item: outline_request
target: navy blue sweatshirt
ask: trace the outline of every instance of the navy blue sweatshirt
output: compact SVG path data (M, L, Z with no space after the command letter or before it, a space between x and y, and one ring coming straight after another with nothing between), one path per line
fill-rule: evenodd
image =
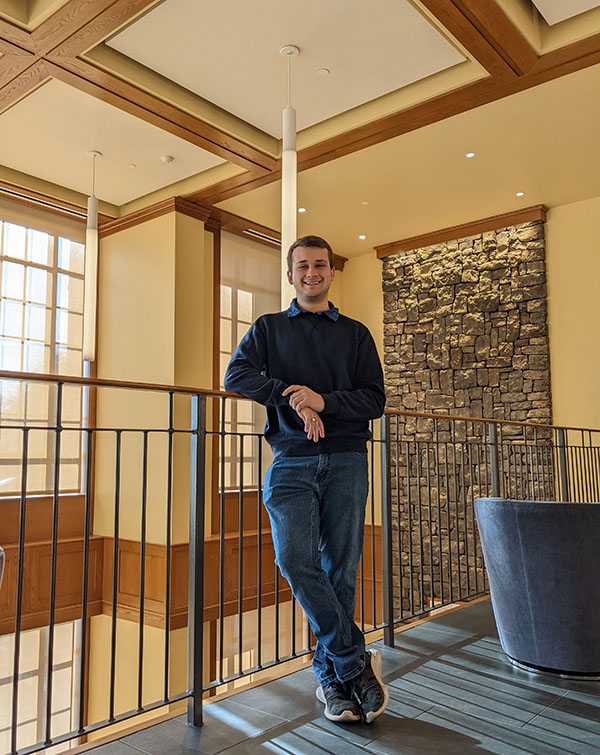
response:
M312 313L298 308L294 299L288 311L261 316L251 327L240 343L230 362L225 375L225 390L239 393L267 406L266 439L276 452L289 456L298 456L347 451L365 451L366 441L370 438L369 421L382 415L385 403L382 368L371 334L363 324L342 315L331 304L328 312ZM324 425L325 436L316 443L306 437L303 421L289 405L288 398L281 395L292 384L305 385L323 396L325 406L320 415Z

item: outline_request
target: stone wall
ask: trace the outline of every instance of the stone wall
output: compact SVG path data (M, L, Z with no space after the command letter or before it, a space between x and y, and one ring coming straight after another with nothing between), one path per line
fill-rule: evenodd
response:
M383 263L384 321L384 368L388 407L410 411L546 423L552 422L546 292L544 224L532 222L391 256ZM490 453L486 427L480 423L402 416L392 423L392 511L394 554L395 610L404 616L427 610L434 602L460 599L486 589L483 564L474 518L473 500L491 494ZM532 437L517 426L502 428L501 495L529 498L533 471L549 490L553 486L548 433L536 431L535 442L547 444L541 452L531 450Z
M542 222L533 222L416 250L408 254L389 256L383 263L385 380L389 408L538 422L551 422L551 406L546 288L544 226Z

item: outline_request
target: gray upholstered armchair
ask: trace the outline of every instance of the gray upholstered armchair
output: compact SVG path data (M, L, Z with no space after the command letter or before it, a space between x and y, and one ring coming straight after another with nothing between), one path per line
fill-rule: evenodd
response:
M475 508L485 563L489 579L492 603L501 644L509 659L534 670L577 676L600 677L600 503L585 504L506 500L498 498L483 498L476 501Z

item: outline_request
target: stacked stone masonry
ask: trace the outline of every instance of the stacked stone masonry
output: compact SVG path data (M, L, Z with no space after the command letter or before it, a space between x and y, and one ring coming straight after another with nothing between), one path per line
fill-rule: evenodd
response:
M388 407L409 411L545 423L552 422L546 288L544 224L533 222L452 241L385 258L383 266L384 324L384 368ZM475 497L490 494L487 429L481 424L403 416L393 423L392 481L395 565L396 609L404 614L427 609L433 602L457 599L486 587L472 506ZM515 486L515 497L525 497L530 483L527 459L532 457L522 438L532 439L517 426L504 428L506 462L504 483ZM552 486L550 455L542 449L535 464L544 483Z
M388 257L383 263L385 379L389 408L548 423L551 419L551 407L546 286L544 226L542 222L533 222Z

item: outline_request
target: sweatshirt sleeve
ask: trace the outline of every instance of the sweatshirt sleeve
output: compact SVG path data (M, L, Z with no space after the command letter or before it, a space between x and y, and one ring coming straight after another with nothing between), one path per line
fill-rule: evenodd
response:
M224 381L224 386L227 391L236 392L244 396L264 405L288 405L288 398L281 395L288 386L281 379L266 377L267 361L266 336L263 322L259 319L253 324L236 349L227 368Z
M386 399L383 382L383 372L375 344L370 333L365 328L365 333L359 342L354 383L355 387L350 390L338 390L322 394L325 404L323 414L335 415L339 420L357 421L374 419L380 417L383 413Z

